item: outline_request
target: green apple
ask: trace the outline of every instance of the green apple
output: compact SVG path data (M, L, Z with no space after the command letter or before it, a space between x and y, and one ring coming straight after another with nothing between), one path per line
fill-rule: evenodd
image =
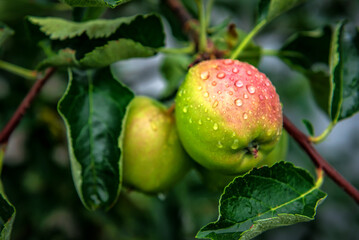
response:
M176 96L176 119L179 136L185 149L194 160L208 170L228 175L237 175L248 171L256 166L260 166L266 155L271 152L279 140L282 130L282 109L278 94L269 79L250 64L231 59L205 60L190 69Z
M125 124L123 140L123 178L124 184L146 193L156 193L166 191L184 176L190 168L191 164L191 160L181 144L177 132L174 116L172 111L168 111L162 104L152 99L145 97L136 97L130 102L127 118Z
M196 168L200 174L201 177L205 185L210 189L216 191L222 191L224 187L230 183L234 178L239 175L227 175L206 169L204 167L197 165ZM275 147L265 158L258 167L265 166L272 166L274 163L285 160L288 148L288 143L289 141L287 132L284 130L279 141Z

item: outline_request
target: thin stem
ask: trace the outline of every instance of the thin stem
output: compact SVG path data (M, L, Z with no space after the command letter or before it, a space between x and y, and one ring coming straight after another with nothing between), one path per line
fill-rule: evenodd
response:
M210 24L211 14L214 3L214 0L208 0L208 2L206 8L206 15L205 13L206 19L206 28L208 28Z
M37 71L29 70L13 64L0 60L0 69L2 69L17 75L23 77L27 79L36 79Z
M207 26L206 21L205 12L203 8L203 1L201 0L196 0L197 5L200 24L199 49L200 52L205 52L207 46L207 42L206 27Z
M55 72L55 68L49 68L47 72L44 77L37 80L32 87L19 106L12 117L4 128L0 133L0 144L2 144L7 143L9 138L11 134L17 126L24 115L26 111L30 106L33 100L37 95L43 86L47 81L54 73Z
M314 143L319 143L326 139L326 138L331 132L335 125L334 121L333 123L332 121L325 130L318 136L312 137L311 135L309 138L310 141Z
M193 43L189 45L189 46L181 48L160 48L159 47L158 52L164 53L175 54L189 54L194 52L195 48L194 44Z
M245 38L235 50L232 54L231 57L231 59L237 59L238 57L245 48L247 45L258 32L264 27L267 22L266 20L263 20L257 24L252 30Z
M311 159L318 169L322 169L331 179L345 191L359 204L359 191L352 185L339 173L316 151L308 137L293 125L288 118L284 116L283 123L284 127L287 131L297 142L307 154ZM317 173L320 173L320 170L317 170ZM319 177L320 179L320 174Z

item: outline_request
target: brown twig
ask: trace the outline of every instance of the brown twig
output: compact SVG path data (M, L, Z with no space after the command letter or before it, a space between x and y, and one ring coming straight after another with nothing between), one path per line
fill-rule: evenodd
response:
M342 188L359 204L359 191L352 185L325 160L315 149L307 136L294 126L286 116L283 117L283 123L284 127L287 131L297 142L308 155L314 163L318 169L323 169L326 174L338 185Z
M0 144L4 144L7 143L9 138L11 134L17 126L34 99L37 95L40 90L46 82L53 74L55 72L55 68L49 68L46 73L44 77L37 80L30 90L17 109L12 117L4 128L0 133Z

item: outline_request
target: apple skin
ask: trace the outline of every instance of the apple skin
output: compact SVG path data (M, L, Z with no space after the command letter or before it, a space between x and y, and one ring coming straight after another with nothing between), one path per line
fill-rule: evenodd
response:
M181 179L187 173L191 166L191 159L183 148L178 136L173 113L167 110L165 106L155 100L145 97L136 97L130 102L127 118L125 124L123 140L123 180L124 184L137 190L147 193L157 193L166 191Z
M176 96L176 119L179 136L185 149L194 160L208 170L228 175L237 175L246 172L259 165L272 150L279 140L282 130L282 107L278 95L269 79L250 64L231 59L219 59L201 62L190 69Z
M211 171L197 164L196 168L200 175L204 183L210 190L217 191L222 191L226 185L228 185L233 179L239 175L226 175L213 171ZM277 162L285 160L287 153L289 140L287 131L283 131L281 137L279 141L275 147L265 158L258 167L267 166L271 167L273 165ZM244 173L240 175L246 174Z

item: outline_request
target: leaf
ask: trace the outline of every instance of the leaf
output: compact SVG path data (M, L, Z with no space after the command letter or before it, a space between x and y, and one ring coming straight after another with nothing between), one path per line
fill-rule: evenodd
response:
M128 17L124 17L115 19L99 19L82 22L75 22L59 18L51 17L28 17L29 22L39 27L39 30L42 32L52 40L66 40L78 38L84 35L88 40L87 44L94 39L102 39L100 43L105 43L110 40L116 40L120 38L128 38L141 43L146 46L157 48L163 46L165 37L161 20L156 14L149 14L147 15L140 15ZM82 41L79 44L84 45ZM66 42L66 46L68 46L68 42Z
M58 54L52 56L42 61L37 67L37 68L41 70L51 66L62 67L67 67L72 66L70 67L79 66L79 62L76 59L75 55L75 51L71 49L67 48L68 49L61 49L58 53Z
M65 93L59 102L58 110L66 125L72 171L75 184L78 193L82 201L86 208L93 210L100 208L107 209L111 207L115 202L120 192L122 182L121 167L121 159L122 153L118 143L128 104L134 96L132 92L126 87L114 79L108 67L95 72L91 71L81 71L77 70L69 71L69 83Z
M314 128L312 124L309 120L303 119L302 121L308 131L311 136L314 136Z
M353 32L346 31L344 34L342 40L342 53L341 58L343 62L342 72L343 76L343 101L341 107L341 113L338 120L341 120L349 117L353 115L359 111L359 70L358 66L359 60L359 31L357 27Z
M343 97L343 77L342 73L343 69L342 50L342 42L344 27L344 21L340 21L336 26L331 43L330 56L329 60L330 74L330 85L331 89L330 94L330 103L329 107L330 111L329 113L332 122L337 122L340 116L341 108Z
M14 34L14 31L6 25L4 23L0 22L0 48L1 46L8 37Z
M286 162L280 162L270 167L263 167L259 169L254 169L250 172L237 178L225 188L220 200L219 217L217 221L207 225L200 230L196 237L203 238L227 240L244 239L251 239L263 232L273 228L313 220L317 206L327 195L319 190L309 173L303 169L295 167L293 164Z
M258 10L258 22L260 22L264 20L268 22L287 11L302 3L306 1L307 0L261 0L259 1Z
M114 8L120 5L130 1L131 0L65 0L66 3L74 7L98 7L105 6L109 7Z
M185 55L171 54L173 55L167 55L163 60L160 69L162 75L166 81L166 86L164 90L161 95L161 99L165 99L173 95L177 90L180 84L185 77L188 67L191 62L191 58Z
M3 186L1 180L0 183L0 240L10 240L12 228L16 213L16 209L14 207L8 200L4 192ZM0 145L0 162L2 167L2 165L4 154L4 150L5 152L4 146Z
M129 39L118 39L120 40L109 41L107 45L97 48L91 52L86 54L83 59L80 60L81 65L87 67L101 67L109 65L114 62L130 58L143 57L147 57L155 55L156 51L152 48L148 47L145 47L139 43L133 41Z

